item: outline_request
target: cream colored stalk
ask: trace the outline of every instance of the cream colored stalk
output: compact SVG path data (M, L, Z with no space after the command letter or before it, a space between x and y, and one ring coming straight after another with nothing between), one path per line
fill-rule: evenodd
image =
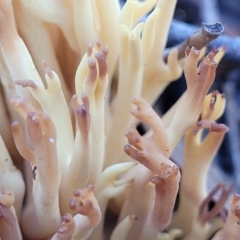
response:
M32 201L29 201L25 207L23 212L21 224L23 233L29 238L42 239L52 236L57 229L61 222L61 214L60 214L58 194L60 182L60 171L58 166L56 136L56 132L54 124L48 116L40 111L36 113L29 113L27 119L27 126L28 134L32 143L35 158L29 160L33 165L33 184ZM23 143L18 141L21 139L21 131L18 130L19 126L19 122L15 122L13 126L13 131L17 136L20 132L20 137L15 137L14 139L17 146ZM32 157L31 153L27 150L27 154ZM22 149L25 149L24 145Z
M12 130L14 138L15 143L19 152L24 159L28 161L33 165L36 165L34 152L29 149L27 145L23 131L23 130L20 126L19 122L16 121L12 123ZM20 143L22 144L17 144Z
M75 230L73 235L72 240L84 240L88 238L92 231L100 221L101 217L101 212L96 199L93 193L93 185L89 184L86 188L79 190L75 190L73 196L72 200L70 202L70 207L73 212L77 215L74 216L75 226Z
M96 30L99 18L99 17L96 6L95 5L95 1L86 1L88 0L82 1L74 0L73 2L72 0L73 6L73 22L74 32L77 40L78 48L83 54L86 50L89 42L93 41L93 40L98 38ZM81 34L84 32L86 34Z
M61 182L60 201L61 211L65 212L69 211L69 203L72 194L74 190L79 188L83 188L87 185L91 173L92 159L92 141L90 131L90 123L91 119L89 109L89 101L88 97L84 94L82 94L82 104L80 105L77 101L77 97L75 94L72 98L71 104L74 112L78 128L75 139L74 147L72 156L71 161L63 173L62 172Z
M153 8L157 1L155 0L147 0L143 2L132 0L128 0L123 7L120 16L120 21L119 19L120 27L121 27L125 26L130 32L132 31L139 20L144 16ZM141 44L141 48L139 49L141 52L137 54L142 56L140 60L142 61L141 65L143 66L145 59L149 53L149 47L151 46L152 40L149 36L150 35L147 35L152 33L152 29L147 28L144 28L143 34L145 33L147 34L143 35L143 40L139 43ZM152 20L149 26L148 24L148 27L155 24ZM121 82L121 76L120 74L120 78L117 82ZM121 48L120 50L120 60L121 58ZM143 76L141 76L141 81L143 81ZM158 12L160 8L156 8L158 9L155 11ZM133 92L133 95L141 95L139 94L134 94ZM127 81L125 80L123 79L123 81ZM128 83L129 85L129 81L128 79ZM148 81L149 79L145 80ZM153 20L156 21L156 19ZM145 70L144 68L143 71ZM120 73L121 75L121 70Z
M6 190L5 194L4 192L3 194L4 190L3 192L1 188L0 195L0 203L4 205L5 207L10 208L12 207L15 199L14 198L14 194L12 190Z
M185 98L186 92L182 94L182 95L170 109L162 116L162 120L166 129L170 124L172 119L181 101ZM212 57L213 55L214 60L218 65L224 55L226 50L226 46L225 48L224 46L217 49L217 52L213 50L211 52ZM208 102L206 98L205 97L204 104L204 105L208 107L209 102ZM202 59L203 56L201 56L202 52L202 50L201 50L199 55L198 60ZM208 98L211 98L211 95L208 95ZM184 60L184 64L183 65L185 64L185 59L181 59ZM222 104L219 104L219 106L222 106ZM203 107L204 109L204 106Z
M35 163L35 156L33 151L29 149L27 140L25 138L24 132L21 126L18 121L14 121L12 124L12 131L14 138L15 144L17 148L17 149L23 158L29 162L34 165ZM33 106L28 102L26 100L16 99L11 99L11 101L12 107L22 115L24 119L27 119L28 115L28 113L34 112L35 110ZM17 144L20 143L22 144Z
M13 114L10 107L9 106L9 101L6 101L13 97L17 97L17 93L15 88L15 84L13 83L12 78L7 65L4 59L2 51L0 51L0 62L1 80L1 84L3 88L4 92L4 94L6 105L8 108L12 117Z
M194 239L203 240L209 239L216 231L222 227L222 221L218 219L214 219L219 212L220 212L224 205L229 195L233 188L233 186L232 186L228 189L227 190L225 184L218 184L207 196L202 202L199 207L198 210L198 214L195 220L193 221L191 231L187 234L188 235L182 239L186 240L190 240ZM208 210L210 201L212 201L214 196L218 191L221 191L219 198L215 203L214 207L212 209Z
M112 117L110 122L110 126L107 130L106 148L105 163L105 167L109 166L114 163L122 162L122 147L126 142L126 140L122 134L129 125L133 120L132 116L128 114L128 109L132 107L130 100L133 95L138 95L141 93L142 81L143 66L141 50L141 44L140 35L144 24L138 24L131 32L126 26L122 25L120 27L120 48L119 71L118 87L114 102L111 108ZM122 116L126 116L123 119ZM110 145L111 143L111 147L107 147Z
M26 189L32 189L33 187L33 178L32 173L35 163L35 155L33 151L29 149L32 145L31 141L26 133L27 133L25 118L26 120L28 116L28 113L33 112L37 111L36 110L29 101L19 98L11 98L10 100L12 112L13 112L17 113L16 117L13 119L20 119L20 121L13 121L12 126L12 132L14 137L14 141L17 149L20 154L23 158L24 159L28 161L24 163ZM26 202L32 201L32 191L30 190L31 191L26 191ZM17 142L22 144L16 144ZM28 164L31 163L31 166Z
M94 0L93 2L92 0L94 7L92 8L96 8L98 12L97 15L99 16L94 15L94 20L97 25L99 25L99 29L97 29L98 37L101 41L103 44L107 44L109 47L110 51L108 57L108 66L109 84L109 88L111 83L116 66L117 61L119 56L119 30L118 28L120 12L121 12L120 6L118 0ZM108 94L108 101L110 97Z
M171 51L169 55L167 65L164 61L162 57L164 48L166 44L168 33L174 10L176 2L176 0L165 1L163 0L159 0L154 10L147 19L145 23L145 27L143 31L142 38L143 57L144 67L143 85L142 92L141 96L145 99L151 104L154 102L159 95L165 88L170 82L178 78L181 74L182 68L178 62L177 57L177 50L175 49Z
M130 30L134 28L134 27L138 22L143 17L151 11L155 5L157 1L155 0L148 0L144 1L134 0L127 0L122 9L121 12L119 21L120 25L124 25Z
M230 204L230 208L229 210L227 219L223 226L223 228L216 233L212 240L238 240L240 235L240 228L239 224L240 220L240 195L239 195L235 193L234 194L231 198Z
M181 235L182 233L180 229L172 229L167 233L159 233L159 236L155 239L158 240L174 240L178 239Z
M53 31L56 36L57 35L56 31L54 32L53 29L49 29L47 23L42 21L42 19L37 15L46 15L50 14L53 18L57 18L56 13L57 13L56 8L50 10L49 4L53 4L53 2L48 4L44 7L44 1L14 1L13 6L16 11L14 11L17 26L19 35L23 38L25 43L27 46L36 67L37 71L38 71L45 86L46 86L46 82L44 77L44 73L42 70L42 62L44 58L49 64L54 71L57 72L60 80L64 95L67 100L70 100L70 96L69 91L67 88L63 73L60 67L60 63L57 58L57 53L55 50L57 43L51 38L51 34ZM40 12L43 6L46 12ZM58 35L58 41L60 41L59 37ZM37 10L34 8L39 7ZM54 10L56 12L53 14ZM69 39L74 39L73 37ZM31 34L28 33L31 32Z
M217 51L216 55L214 57L214 61L218 63L221 61L225 54L227 50L227 47L226 46L222 46L218 48Z
M121 221L126 217L131 214L133 214L139 218L137 219L141 222L145 219L151 209L154 197L154 185L149 182L149 180L156 174L151 171L145 167L144 167L140 164L139 164L131 168L127 174L128 177L134 178L134 182L130 185L126 195L126 197L122 206L119 218L119 221Z
M114 198L118 198L120 196L125 196L127 191L129 187L132 183L133 179L128 180L128 179L117 180L118 176L129 170L131 168L137 164L135 163L132 162L128 163L122 163L113 165L104 170L96 184L96 188L95 193L101 211L102 217L100 222L93 231L93 232L90 237L89 240L98 240L103 239L104 235L104 228L103 230L104 225L105 213L110 199Z
M109 55L109 63L108 74L112 77L116 64L119 51L118 48L119 35L118 32L118 24L120 12L119 0L103 0L83 1L73 0L73 14L75 34L77 38L79 48L82 53L85 52L89 42L93 41L95 39L99 39L103 44L107 44L110 48L112 50ZM81 20L84 19L84 21Z
M133 127L129 130L128 131L127 136L130 142L133 146L129 145L125 145L124 149L125 153L142 164L144 166L148 168L152 171L158 174L161 172L160 169L161 164L163 163L167 164L171 166L174 166L175 164L155 148L154 145L151 145L151 141L146 140L142 137L139 134L135 128L136 127ZM143 147L147 146L147 148Z
M16 211L17 216L20 220L21 209L22 211L23 200L25 192L25 186L22 174L13 164L12 158L11 157L5 145L1 136L0 137L0 153L1 151L0 158L0 189L4 192L10 189L14 192L15 200L14 207Z
M47 83L47 89L33 81L29 80L21 80L15 81L15 84L20 85L24 87L30 88L31 92L35 98L39 103L46 114L51 118L55 125L58 136L57 146L59 167L62 173L64 172L66 168L70 161L73 150L74 141L72 125L71 119L67 103L63 94L61 86L60 81L56 73L51 70L48 66L46 62L43 62L43 67L45 71L45 76Z
M117 225L113 231L112 235L111 236L110 240L123 240L127 239L127 235L128 235L130 229L131 229L138 219L137 216L133 215L130 215L125 218Z
M159 176L151 177L155 175L153 172L146 168L141 165L137 165L129 171L134 178L134 182L130 187L126 198L122 208L120 216L120 220L124 217L124 213L132 213L138 217L138 221L129 229L129 233L126 239L133 239L135 236L139 239L156 239L159 234L159 228L164 229L168 224L171 218L172 212L174 205L178 188L180 176L178 169L176 166L171 167L163 163L160 168L163 171L159 173ZM154 197L154 189L152 184L148 184L150 178L153 182L157 184L156 189L156 193ZM171 177L169 176L173 177L172 181L164 181L165 178ZM171 184L172 191L168 191ZM168 205L168 204L172 207L162 207ZM156 179L160 180L161 181L157 181Z
M19 37L16 29L11 0L0 0L0 9L1 13L0 18L0 28L1 32L0 39L1 49L6 63L13 80L24 79L32 79L36 82L41 86L43 85L42 81L35 68L30 55L24 43L20 37ZM17 87L16 89L18 96L25 98L32 99L31 94L26 90Z
M186 135L185 146L185 150L183 168L183 174L181 182L180 198L180 202L178 210L174 216L172 221L171 227L178 227L183 230L184 233L187 233L191 227L191 223L197 214L197 210L196 206L199 206L201 202L206 196L206 180L209 167L214 156L220 145L227 130L226 126L221 132L210 132L204 140L203 142L200 142L200 136L194 137L191 128ZM194 189L192 186L194 182Z
M226 100L224 96L224 94L221 94L217 91L213 91L212 93L208 94L205 98L202 108L201 115L201 119L209 119L214 121L218 119L223 113L225 109L226 104Z
M108 46L101 49L101 43L97 42L94 48L90 45L87 52L79 65L76 75L75 83L76 91L78 98L78 102L81 101L80 97L83 92L89 97L90 106L91 120L90 129L92 140L92 160L91 173L89 179L89 183L95 183L101 173L103 168L104 154L104 144L105 136L104 128L105 130L104 113L105 95L108 82L107 65Z
M0 122L0 134L4 140L4 144L5 143L8 150L11 154L11 156L15 159L19 159L20 157L17 151L16 152L16 147L14 144L13 138L11 132L10 122L9 115L7 111L7 109L5 105L4 96L2 87L0 87L0 92L1 90L0 97L0 117L1 115ZM0 66L0 70L1 72L1 68Z
M148 239L156 239L160 232L162 232L169 224L171 220L172 215L175 202L179 187L180 176L178 167L176 165L172 167L162 163L161 168L162 171L160 175L154 177L150 180L155 186L155 197L154 204L146 219L143 222L142 227L138 230L139 232L138 238L143 240ZM134 237L134 235L131 236Z
M3 57L3 55L1 51L0 52L0 58L1 86L3 87L2 91L3 95L2 94L2 99L4 106L2 104L1 109L1 121L5 121L3 120L7 118L9 119L9 123L1 124L2 128L0 131L3 137L8 150L10 152L15 164L19 167L20 166L22 166L22 158L19 154L19 152L15 150L16 148L15 144L11 141L13 140L12 136L11 131L8 131L8 127L12 119L18 119L23 122L23 120L18 112L13 109L11 105L11 100L9 99L16 98L18 97L17 92L10 73ZM8 116L5 115L8 113Z
M61 225L58 230L56 234L50 239L52 240L71 240L75 229L75 223L71 214L68 213L63 216Z
M182 165L183 172L180 186L180 194L179 192L180 201L178 209L174 215L170 227L179 227L185 235L190 231L193 220L197 217L197 210L196 206L200 206L200 204L207 195L206 189L207 175L210 165L228 129L224 124L218 124L213 121L222 115L225 105L225 101L220 93L214 92L206 96L202 110L202 113L200 117L202 120L188 130L185 135L185 145L183 167ZM202 142L202 128L210 129L208 134ZM209 119L203 119L207 117ZM194 183L194 188L192 187Z
M151 11L156 4L157 0L144 0L146 1L141 1L140 3L140 0L137 8L134 13L133 23L134 25L143 17Z
M137 131L133 124L127 131L126 135L130 144L125 146L124 150L128 155L142 164L137 167L138 171L133 172L134 182L128 194L131 198L127 198L123 206L122 212L125 205L127 212L125 209L125 216L121 211L121 218L130 214L134 214L138 216L139 222L129 233L132 237L137 233L137 229L143 227L143 224L146 220L152 205L152 200L150 201L153 195L153 190L147 183L155 174L162 175L162 164L175 168L176 166L168 157L170 153L170 148L167 134L161 120L148 103L143 98L135 97L132 102L137 106L137 109L131 110L131 113L139 120L149 125L152 129L152 133L150 136L142 137ZM141 198L144 203L144 211L139 208L137 198ZM149 194L151 196L147 199L140 195L144 192L144 196ZM142 180L138 179L140 174L141 176ZM180 175L179 173L177 177L179 179ZM141 238L140 234L138 237Z
M130 136L128 133L126 135L130 137L131 134L135 133L135 136L131 136L132 139L129 139L130 143L133 142L139 146L135 146L135 147L142 150L145 149L146 151L149 147L151 148L153 147L162 154L167 157L171 156L170 155L170 144L166 130L161 120L161 119L156 113L148 102L142 98L138 97L134 97L131 102L138 108L134 109L131 109L130 112L136 118L140 121L146 124L150 127L152 131L151 135L149 134L145 137L140 137L140 135L134 130L134 126L132 125L129 129L129 130Z
M126 135L129 142L132 146L126 145L124 149L127 154L131 157L135 159L148 168L152 171L159 174L160 170L159 168L161 163L165 163L171 166L176 165L168 159L171 153L169 140L167 134L166 130L161 120L149 104L143 99L139 97L134 97L132 101L137 107L137 109L133 109L129 112L139 120L145 123L151 127L151 132L146 136L140 136L140 135L133 124L127 131Z
M161 154L153 148L152 149L144 150L144 149L139 151L135 149L129 145L126 145L124 149L125 152L131 157L141 163L141 164L157 174L161 173L160 172L161 164L167 164L171 166L177 165L172 162L172 161Z
M197 67L199 52L193 48L191 50L187 49L186 52L186 59L184 69L184 73L186 78L187 84L187 91L177 108L175 113L169 126L168 125L167 132L169 137L171 148L174 149L177 144L180 140L189 127L191 127L197 120L201 112L202 106L206 95L213 82L215 76L216 64L213 60L213 56L210 54L204 58L200 66L200 69L197 69ZM186 119L182 122L182 118Z
M70 1L59 0L61 1L56 0L50 1L51 2L44 0L31 0L29 1L25 0L21 0L21 2L26 9L33 15L35 15L42 21L52 23L57 25L62 31L64 35L72 49L76 51L78 50L77 42L74 29L72 16L73 14L73 6ZM27 11L26 14L28 14Z
M151 87L151 81L155 83L157 82L162 83L158 79L160 75L166 77L167 80L163 79L164 87L169 83L169 78L173 78L174 74L180 74L181 68L177 63L177 52L173 51L170 55L170 66L169 70L168 67L161 58L161 52L164 48L165 42L161 42L160 35L162 40L162 35L167 34L167 27L158 35L159 30L157 27L158 23L160 25L164 17L164 27L166 24L166 19L170 17L175 4L174 0L167 6L161 1L157 2L159 6L164 7L161 9L170 15L166 16L163 12L158 16L159 8L155 9L153 15L150 15L148 25L144 28L142 40L141 42L138 36L133 38L133 33L136 32L140 33L140 25L138 25L131 31L134 25L134 15L138 12L139 2L135 1L129 0L124 6L120 16L120 42L120 67L117 93L115 98L111 107L111 111L113 115L111 124L115 128L113 132L110 127L108 139L107 140L107 146L111 140L111 144L115 147L111 148L107 148L106 157L106 162L105 166L109 166L112 163L118 162L124 157L119 152L120 146L124 144L124 138L122 141L114 140L118 135L116 129L122 132L130 123L133 120L131 116L124 118L127 119L123 122L121 116L126 115L125 110L131 107L129 100L134 95L139 95L142 91L142 82L144 78L144 90L150 87L153 92L164 90L160 87ZM148 94L151 95L151 102L158 96L152 92ZM155 79L147 73L148 71L155 74ZM132 37L132 41L127 40L127 34L131 40ZM158 40L154 41L152 40L157 36ZM172 74L171 76L164 72L168 72ZM150 5L154 2L149 1ZM117 150L119 154L115 154ZM125 87L127 84L128 88Z

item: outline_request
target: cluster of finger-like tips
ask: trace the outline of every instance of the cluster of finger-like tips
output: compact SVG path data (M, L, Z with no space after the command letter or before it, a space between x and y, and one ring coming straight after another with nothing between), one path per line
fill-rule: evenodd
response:
M93 185L89 184L85 189L77 190L74 191L73 197L70 201L70 208L73 212L75 214L74 219L76 227L76 229L73 235L73 239L83 239L88 237L91 233L94 227L100 222L101 218L101 212L96 199L93 193Z
M140 121L145 123L151 127L151 133L147 134L147 136L141 136L136 129L135 125L132 124L127 130L126 136L130 144L126 145L124 149L127 154L131 157L135 159L148 168L156 173L160 173L160 163L164 163L168 164L172 166L173 164L168 158L170 155L170 148L171 148L168 136L165 128L160 118L154 111L150 105L143 99L139 97L134 97L132 101L137 107L136 109L133 109L129 112L133 115Z
M179 195L180 199L178 210L174 213L171 227L180 226L184 235L190 232L192 223L197 216L198 212L196 205L198 208L206 196L207 174L211 163L228 129L225 125L216 123L215 120L220 117L225 106L225 100L219 92L215 91L206 96L202 107L200 116L199 117L200 121L192 125L185 134L185 145L183 167L183 172L180 184L180 190ZM209 132L203 140L203 129L209 129ZM181 221L184 217L185 221ZM194 189L191 185L194 184Z
M222 209L229 195L233 188L233 186L229 187L227 190L225 184L222 184L220 183L212 190L202 202L199 207L198 213L197 220L201 225L204 225L212 220ZM208 207L210 203L210 201L214 201L213 200L214 195L220 190L221 190L221 193L218 200L216 201L214 206L209 211Z
M71 214L67 213L62 218L62 222L57 232L52 238L52 240L71 240L75 229L75 223Z
M224 224L222 229L217 232L213 239L214 240L231 239L236 240L239 238L240 226L239 228L240 218L240 197L238 194L234 193L235 194L231 197L230 204L230 210L229 210L227 218Z
M228 129L225 125L216 122L225 109L225 96L217 91L207 94L214 80L217 63L226 48L214 49L199 63L200 52L193 47L186 49L184 69L187 85L186 91L176 104L161 118L152 108L153 103L169 83L181 75L183 68L178 59L177 49L172 50L163 58L169 27L177 0L128 0L121 10L118 0L69 1L47 0L0 0L0 79L2 88L0 92L0 205L0 239L73 240L130 240L134 239L145 240L208 239L215 234L214 239L238 239L240 234L239 226L240 216L240 198L236 193L231 200L231 206L228 216L223 217L224 204L233 187L228 188L223 184L218 184L209 194L206 189L208 169ZM184 136L185 143L184 157L181 174L179 168L170 158L175 147ZM138 132L137 126L140 121L151 129L143 135ZM111 225L107 219L110 211L119 219ZM144 24L138 21L150 11ZM24 181L22 174L14 165L11 156L16 164L24 173ZM220 194L218 201L213 197ZM208 209L213 201L215 206ZM209 134L204 135L206 128ZM179 197L176 205L177 193Z

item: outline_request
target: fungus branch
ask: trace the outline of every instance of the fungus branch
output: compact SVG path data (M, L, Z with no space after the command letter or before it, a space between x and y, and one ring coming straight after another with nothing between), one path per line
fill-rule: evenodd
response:
M130 229L127 239L131 239L136 236L140 239L155 238L159 235L159 229L162 230L169 224L171 217L178 188L180 177L178 169L170 160L161 153L157 151L154 147L150 148L151 144L151 140L156 145L152 137L144 139L138 134L135 128L134 128L127 132L128 141L136 148L134 148L129 145L125 146L125 152L131 157L137 160L145 166L139 165L135 166L132 171L136 168L131 176L134 176L134 182L130 187L120 215L120 219L126 216L126 212L131 213L138 216L139 221ZM142 98L139 102L135 103L139 108L135 115L140 119L143 119L151 124L161 121L146 103ZM151 178L156 188L154 207L150 201L152 194L146 200L144 196L150 194L151 186L147 181ZM140 212L137 199L139 195L144 200L145 211L142 208ZM164 127L160 124L158 131L153 133L155 134L163 132ZM163 205L170 205L164 213ZM152 178L157 173L159 176ZM167 189L173 189L170 193ZM166 186L162 183L170 184ZM169 152L163 152L167 155ZM130 203L130 198L133 204ZM160 148L161 144L157 146ZM145 145L147 149L144 149ZM141 179L138 177L141 175ZM169 163L172 165L167 165ZM159 137L161 139L160 134Z
M88 237L92 231L100 221L101 219L101 212L96 199L93 193L93 185L89 184L86 188L79 190L75 190L73 194L73 197L70 202L70 209L76 214L74 217L75 227L75 229L72 240L87 239Z
M180 76L182 72L182 68L178 62L177 56L178 54L177 50L175 49L171 51L168 57L167 65L162 57L164 48L165 48L168 32L169 27L171 22L174 7L176 3L176 0L167 1L158 1L158 2L155 8L146 20L145 25L142 36L143 60L145 68L144 67L143 84L142 92L141 96L145 99L152 105L156 99L170 82L176 79Z
M33 146L34 160L32 157L32 151L30 157L31 163L34 163L34 174L36 174L33 184L32 201L28 202L24 210L22 220L22 229L25 235L29 237L36 236L37 231L39 239L46 237L50 237L56 230L60 224L61 218L59 204L58 194L60 182L60 172L58 166L58 160L56 142L56 132L54 124L50 118L45 114L41 112L36 112L34 113L29 113L26 121L28 134ZM19 131L19 123L15 122L13 126L14 136L16 136ZM21 138L15 137L16 145L21 145Z
M213 189L212 190L202 202L200 205L198 210L198 214L193 224L192 230L190 232L184 239L184 240L197 239L201 240L208 239L215 232L221 227L221 224L217 223L217 221L214 222L213 220L221 210L223 207L229 195L233 188L233 184L228 190L225 185L220 183ZM210 201L212 201L215 194L220 191L221 191L220 197L219 198L215 203L215 204L212 209L208 210Z
M48 3L42 3L45 1L13 1L14 14L19 34L20 34L28 48L36 68L45 86L46 86L46 82L42 70L42 60L46 59L52 68L57 72L59 77L61 81L61 85L65 96L67 100L70 100L70 95L66 80L63 74L67 67L65 63L64 69L61 69L59 60L57 57L56 50L59 43L59 34L51 28L49 28L49 24L45 22L49 22L47 19L43 20L40 15L45 15L49 14L52 19L57 18L61 15L61 20L66 19L66 14L60 14L56 11L62 9L64 12L68 11L67 7L63 8L50 7L50 5L63 5L62 3L55 1ZM72 46L74 41L74 34L67 39L72 41L68 43ZM71 21L65 21L66 26ZM27 77L21 79L32 79ZM69 32L72 30L69 26ZM28 32L31 31L31 34ZM45 9L42 11L40 10Z
M62 222L57 232L51 239L52 240L71 240L75 229L75 223L71 214L67 213L62 218Z
M130 111L137 119L149 125L152 129L151 133L146 136L140 136L134 125L131 125L127 131L126 136L128 140L131 145L126 145L124 149L127 154L134 159L135 159L148 168L156 173L160 172L159 168L162 162L172 166L174 165L168 158L171 153L169 140L167 134L166 130L161 120L149 104L143 99L139 97L135 97L132 101L138 108Z
M174 206L179 187L180 176L178 167L176 165L172 167L166 164L162 164L161 169L162 173L157 176L153 177L150 181L155 185L155 196L154 205L148 216L145 221L141 231L140 239L156 239L159 233L163 231L169 224L171 220Z
M216 64L213 60L213 54L211 53L206 57L202 61L200 66L197 70L197 67L199 52L192 47L192 49L186 49L186 60L184 68L184 71L187 83L187 89L186 93L181 100L177 108L170 124L167 128L167 132L170 139L171 148L175 148L175 147L189 127L193 125L197 120L200 114L205 97L207 93L213 82L215 76ZM183 117L186 121L181 121Z
M83 53L85 52L89 42L93 41L95 39L100 39L105 44L107 43L110 49L114 49L109 54L109 64L108 73L111 80L113 75L117 61L119 50L118 44L119 42L119 35L118 28L119 24L120 8L119 1L117 0L98 1L88 2L82 2L75 0L73 2L73 20L74 28L80 52ZM82 33L86 33L83 35ZM84 21L81 20L84 19Z
M112 234L110 240L123 240L127 239L127 236L130 230L136 222L138 219L138 217L134 215L130 215L125 218L117 225Z
M47 89L33 81L29 80L21 80L15 81L15 84L20 85L24 87L30 88L31 92L41 106L44 112L51 118L54 123L56 130L58 134L57 148L59 161L59 167L63 173L67 165L70 161L70 157L73 151L73 147L74 141L71 119L69 112L68 106L63 94L61 86L60 81L56 73L51 70L45 61L43 61L43 68L45 72L45 76L47 83Z
M77 95L73 95L71 103L77 124L77 130L73 152L71 161L65 170L62 174L61 179L60 204L62 212L67 212L69 208L69 203L72 193L75 189L79 189L85 187L89 180L91 172L92 162L92 140L90 132L90 126L91 118L89 110L90 106L89 100L86 94L82 94L81 101L82 99L82 104L77 103Z
M157 238L157 240L175 240L179 238L180 236L181 238L182 232L180 229L171 229L168 233L164 232L165 233L159 233L159 234Z
M238 194L234 193L232 197L231 196L230 207L227 219L223 226L223 227L213 238L213 240L218 240L229 239L236 240L239 238L240 230L240 225L239 227L240 219L240 197Z
M90 130L92 141L92 161L90 177L88 182L91 183L96 182L96 180L100 175L102 171L103 167L104 155L104 131L105 127L104 118L104 102L107 84L108 84L108 77L107 72L108 68L107 64L108 46L101 48L101 44L98 40L95 44L95 48L93 45L89 45L88 50L83 59L79 65L76 76L75 83L76 91L78 98L78 102L81 102L80 96L84 93L88 96L90 105L91 121L90 126Z
M212 120L214 120L220 117L225 106L225 100L220 93L215 91L206 96L203 105L200 117L201 121L198 122L187 131L185 135L185 144L183 166L182 165L183 172L180 186L180 194L179 192L180 201L178 209L174 215L171 227L180 227L184 234L186 234L190 231L192 222L197 217L197 210L196 206L200 206L200 204L206 196L206 181L207 175L211 162L219 147L228 129L224 124L218 124ZM202 133L204 128L209 130L209 132L203 141ZM195 187L193 189L192 187L193 182Z
M206 96L204 101L201 113L201 119L206 119L217 120L223 113L225 109L226 104L226 100L224 96L224 94L221 94L216 90Z
M182 94L182 95L170 109L163 115L162 120L165 126L167 127L169 126L176 111L180 104L183 100L185 98L186 92ZM218 65L224 55L226 50L226 46L225 48L224 46L219 48L216 50L214 47L213 49L210 54L211 54L211 58L213 57L214 60ZM221 109L224 110L225 104L224 100L224 96L222 94L222 98L224 103L222 106L221 102L220 104L215 106L215 107L220 106ZM205 100L204 105L208 107L209 102ZM207 97L211 99L211 95L207 95L209 96ZM216 98L219 100L220 98L221 97ZM200 54L199 57L197 58L200 58ZM206 110L205 107L204 109ZM222 101L218 101L220 102ZM200 53L201 55L201 52Z
M152 200L154 197L154 186L148 181L156 174L140 164L135 165L137 166L132 167L126 175L127 175L128 179L132 178L134 179L132 183L129 187L125 198L123 202L119 218L119 221L123 220L126 217L130 214L133 214L137 216L140 222L138 222L130 232L131 236L134 236L134 232L136 233L139 225L146 217L151 209L152 205ZM141 201L138 200L141 199Z
M71 48L77 51L78 49L76 38L73 25L72 22L72 18L70 17L73 13L72 12L72 6L66 2L64 1L57 1L55 0L50 2L43 0L45 1L38 1L40 0L35 1L31 0L29 1L25 0L21 1L21 2L26 10L27 10L26 14L30 15L30 14L38 18L39 20L55 24L61 29Z
M7 149L1 136L0 134L0 185L0 189L4 192L8 192L8 189L10 189L14 192L14 196L15 202L10 203L14 206L18 219L20 219L21 212L23 203L23 200L25 192L25 185L22 174L14 165L11 157ZM9 197L7 193L4 197ZM8 207L5 202L1 202Z
M0 25L1 32L0 39L1 48L4 59L11 75L12 79L16 80L19 79L32 79L40 85L43 86L42 81L36 70L31 57L29 53L27 48L22 40L19 36L16 29L14 15L11 0L1 1L0 4L1 13L0 18L1 18ZM24 98L34 101L29 91L18 88L16 88L18 95Z
M101 210L102 217L100 222L93 231L89 239L90 240L104 239L104 233L103 229L104 225L105 213L110 199L117 198L120 196L125 196L128 189L131 184L132 184L133 180L123 179L117 180L117 177L128 171L131 168L137 164L130 162L132 163L126 163L116 164L111 166L104 170L100 177L100 178L96 186L96 197L98 201L99 206Z
M200 142L198 136L194 136L192 133L193 127L188 131L185 136L185 149L183 167L183 171L182 178L180 186L180 201L178 209L173 218L173 223L172 221L171 227L178 226L183 230L183 233L187 233L191 228L191 223L196 216L197 212L196 206L199 206L201 202L206 196L206 181L208 170L210 166L212 160L222 141L225 134L229 129L224 125L221 131L217 132L211 131L202 142ZM194 189L191 187L194 181ZM184 218L184 221L180 220Z
M136 146L139 150L148 149L149 145L153 147L162 154L167 157L169 157L171 152L170 149L170 143L167 134L167 132L161 120L161 119L152 108L150 104L146 103L148 102L142 98L138 97L134 97L131 102L138 108L130 110L130 113L141 122L143 122L148 125L151 129L152 133L147 135L146 137L140 137L133 125L130 127L126 134L130 143L134 142Z
M129 29L124 25L120 25L120 48L119 71L119 75L117 91L116 95L111 106L111 112L110 127L107 128L107 137L106 146L109 146L111 144L112 147L106 147L106 158L105 167L109 166L112 164L120 162L122 157L122 146L126 144L126 140L122 134L132 121L133 123L133 117L128 114L128 109L132 108L132 103L130 101L133 95L140 95L142 86L143 63L142 58L141 39L140 35L143 28L143 24L138 24L133 30ZM126 118L122 118L123 115Z

